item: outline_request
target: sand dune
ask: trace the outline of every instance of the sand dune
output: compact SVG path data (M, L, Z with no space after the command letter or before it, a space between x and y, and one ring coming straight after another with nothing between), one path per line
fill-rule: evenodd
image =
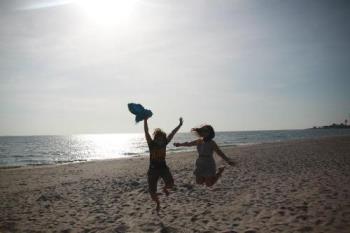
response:
M169 197L160 196L162 208L159 217L154 210L155 206L148 197L146 175L148 158L139 158L92 162L77 164L28 168L0 169L0 232L157 232L242 232L246 233L261 232L350 232L350 136L315 140L296 141L239 147L225 148L225 152L239 163L235 168L228 167L222 178L214 188L208 189L194 184L193 165L196 153L173 154L168 156L168 163L173 172L177 187Z

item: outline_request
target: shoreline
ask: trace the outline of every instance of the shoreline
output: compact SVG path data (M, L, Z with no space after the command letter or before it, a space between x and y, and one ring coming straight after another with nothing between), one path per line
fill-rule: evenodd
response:
M201 232L256 232L328 232L347 233L350 228L350 183L346 181L350 180L350 137L343 136L318 139L312 139L225 148L222 150L237 162L237 167L227 167L220 181L211 189L196 185L193 173L193 167L197 154L193 152L170 154L166 159L175 180L176 188L168 197L160 195L161 211L158 217L155 212L155 206L148 195L147 180L148 158L144 157L95 161L28 168L0 169L0 232L114 232L137 233L145 232L154 233L168 232L172 233ZM216 158L218 164L223 163ZM159 182L159 190L163 185Z
M111 161L111 162L115 161L133 159L148 158L148 154L139 154L128 157L122 157L103 159L97 159L81 161L64 162L60 162L51 164L36 164L22 165L18 165L0 166L0 170L15 169L34 169L36 168L47 167L64 166L76 164L93 163L97 163L105 161ZM231 150L237 148L241 148L254 146L286 143L301 142L318 140L327 139L333 139L346 138L350 136L345 136L325 136L317 138L298 139L294 139L277 141L266 142L252 143L245 143L237 145L218 145L222 148L226 150ZM187 153L196 153L196 148L192 149L194 150L182 151L167 150L167 155L171 155Z

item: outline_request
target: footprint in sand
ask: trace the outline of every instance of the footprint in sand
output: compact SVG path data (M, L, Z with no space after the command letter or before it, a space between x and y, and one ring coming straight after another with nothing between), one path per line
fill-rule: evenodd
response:
M308 219L308 216L304 215L300 215L295 218L298 220L304 220L304 221Z
M156 231L155 233L179 233L180 231L175 228L171 227L162 227L162 228Z
M191 220L190 218L191 222L193 222L197 221L197 218L198 220L197 216L193 216L192 218L191 216Z
M204 222L202 223L206 224L210 221L205 219L201 221Z
M285 212L283 211L278 211L278 214L282 216L286 215L285 214Z
M343 212L342 215L344 217L346 217L350 216L350 212Z
M248 230L243 233L256 233L256 231L252 230Z
M60 232L62 233L70 233L72 231L69 229L65 229Z
M321 225L319 224L323 223L323 221L319 219L320 220L318 220L314 223L317 225Z
M128 228L125 224L121 224L114 229L114 230L116 233L120 233L125 232L129 229Z
M299 229L299 232L310 232L314 229L312 227L308 226L304 227L303 227Z
M135 214L135 212L131 212L130 211L129 216L134 216Z

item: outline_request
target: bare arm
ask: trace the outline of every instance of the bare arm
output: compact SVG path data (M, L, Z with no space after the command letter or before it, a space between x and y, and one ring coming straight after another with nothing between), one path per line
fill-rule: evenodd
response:
M184 146L189 147L198 145L198 141L200 140L195 140L195 141L180 143L174 143L174 146L177 147Z
M179 120L179 125L169 134L167 138L167 142L169 143L177 132L181 127L183 123L183 119L181 117Z
M144 128L146 140L148 144L150 144L152 140L150 135L149 132L147 119L144 119Z
M224 153L219 147L216 143L217 142L213 141L214 151L224 160L230 165L233 166L235 165L235 162L234 162L225 155Z

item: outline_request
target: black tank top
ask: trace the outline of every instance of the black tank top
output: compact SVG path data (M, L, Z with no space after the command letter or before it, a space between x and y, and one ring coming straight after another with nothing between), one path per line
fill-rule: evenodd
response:
M165 159L166 147L167 143L162 144L164 145L159 145L153 141L149 144L150 156L150 169L160 169L165 168L167 167ZM164 150L164 157L163 155L159 158L154 158L155 156L154 157L155 150ZM159 151L158 153L163 153Z

